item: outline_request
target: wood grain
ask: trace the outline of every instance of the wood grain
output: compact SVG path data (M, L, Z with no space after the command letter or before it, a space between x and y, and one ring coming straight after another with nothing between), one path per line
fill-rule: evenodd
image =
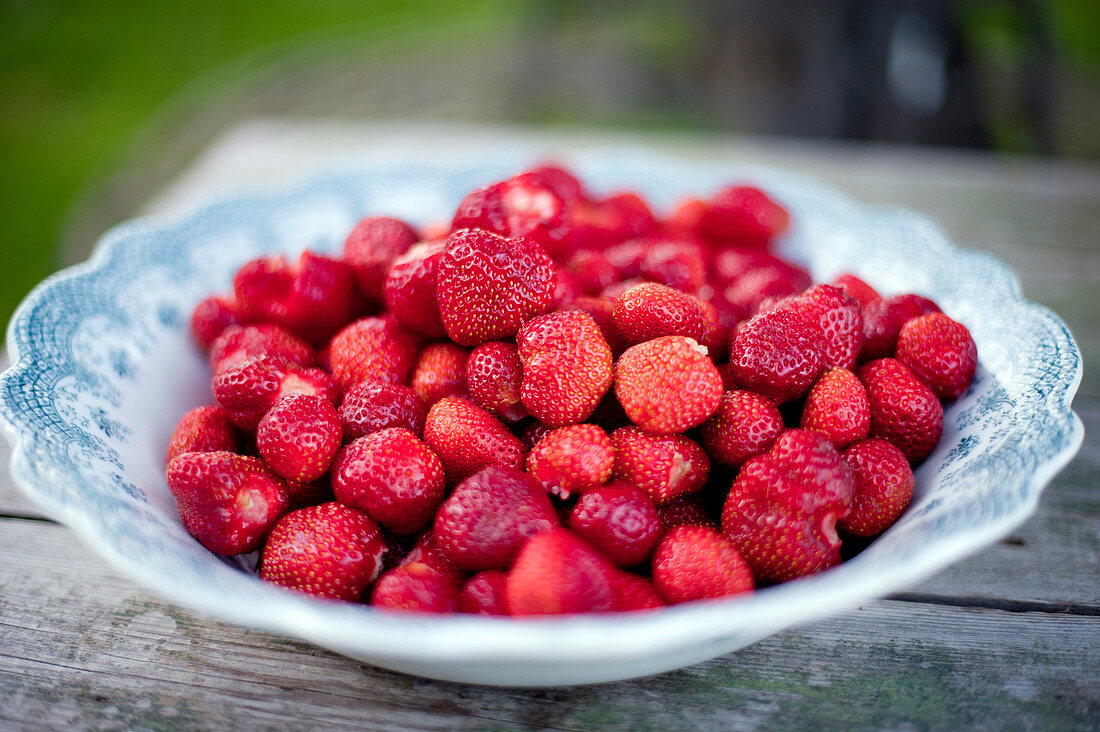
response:
M438 729L535 727L561 729L719 727L733 729L817 724L897 727L1085 725L1100 712L1100 683L1081 669L1100 668L1100 622L1089 617L939 607L895 601L873 602L854 612L777 635L740 652L690 668L650 678L591 687L545 690L491 689L417 679L377 669L298 642L205 620L148 596L94 558L62 527L8 520L0 524L0 681L7 697L0 713L3 722L138 728L349 727ZM80 582L72 582L73 567L79 567Z

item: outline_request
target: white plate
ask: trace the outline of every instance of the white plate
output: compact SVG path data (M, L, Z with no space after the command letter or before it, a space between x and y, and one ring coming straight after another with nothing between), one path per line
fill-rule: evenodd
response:
M596 190L638 187L660 208L686 193L704 194L728 182L747 181L764 187L791 210L795 227L782 243L783 252L807 264L818 281L850 269L886 294L914 290L933 297L948 314L968 325L978 344L981 365L971 391L946 411L943 441L918 472L914 501L899 523L852 560L824 573L733 599L683 605L650 613L525 620L461 616L439 617L385 614L368 607L309 599L263 583L202 549L182 528L164 480L162 459L168 436L182 412L209 399L209 373L187 334L188 313L199 299L214 291L229 291L234 269L260 254L311 249L334 253L356 220L369 213L390 213L422 223L447 219L466 191L533 163L515 156L475 165L392 164L324 177L286 194L223 200L176 221L131 221L105 235L90 262L51 277L27 297L9 325L8 346L13 365L0 380L0 418L13 445L12 474L25 493L49 515L74 528L93 549L136 581L170 599L213 617L308 640L372 664L433 678L502 685L572 684L627 678L678 668L741 648L782 628L856 606L860 601L905 588L1005 535L1034 512L1041 490L1080 448L1084 428L1069 407L1082 375L1079 351L1065 325L1051 312L1022 298L1014 273L990 255L954 247L929 221L909 212L863 206L820 184L770 169L686 164L620 148L587 154L575 165Z

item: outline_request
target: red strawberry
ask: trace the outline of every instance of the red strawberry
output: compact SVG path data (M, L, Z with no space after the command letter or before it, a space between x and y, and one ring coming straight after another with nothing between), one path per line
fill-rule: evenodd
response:
M286 480L297 482L315 481L326 472L340 448L342 437L341 421L331 403L322 397L305 394L293 394L277 401L260 421L257 430L257 447L266 464Z
M347 391L339 409L339 414L343 427L344 439L349 441L391 427L404 428L418 435L422 434L428 408L419 396L409 387L390 383L360 382Z
M731 487L722 511L722 532L748 562L757 581L783 581L810 574L835 565L840 561L840 541L836 532L836 522L848 514L855 491L854 473L825 436L809 430L793 429L782 434L769 452L756 456L745 463Z
M578 424L555 429L543 437L527 456L527 472L537 480L550 492L562 498L568 498L573 492L583 492L599 487L610 478L614 460L614 453L609 437L600 427L590 424Z
M902 294L871 302L864 307L864 343L860 356L862 361L894 356L897 339L901 329L909 320L933 312L939 312L940 308L930 299L914 294Z
M784 304L790 307L800 308L804 302L817 318L824 334L824 364L826 368L835 367L850 369L855 365L863 344L863 323L861 309L857 300L836 287L821 284L813 286L797 297Z
M587 314L577 311L562 311L536 317L524 323L517 336L518 354L522 363L521 401L530 414L547 426L558 427L583 421L591 415L612 382L612 354L595 321Z
M881 295L870 285L852 273L844 273L834 278L831 284L839 288L852 297L858 302L861 308L865 308L872 302L876 300L881 299Z
M296 510L304 507L317 505L334 499L327 476L323 476L321 479L304 482L297 482L287 481L286 486L289 510Z
M207 352L214 341L226 328L240 324L240 317L237 312L235 303L232 298L211 296L204 299L194 308L190 321L190 326L193 339L202 351Z
M619 335L615 325L614 314L615 299L604 296L580 296L563 309L584 312L591 316L598 326L605 341L612 350L613 356L620 353L627 347Z
M234 290L239 309L245 320L271 322L284 328L300 338L315 345L321 345L353 317L358 306L357 293L352 270L343 262L315 254L307 250L301 254L295 265L289 265L285 257L263 258L246 263L234 277Z
M551 308L555 287L555 272L553 262L536 242L525 237L509 239L478 229L463 229L451 234L437 273L437 295L443 322L449 336L460 345L472 347L488 340L497 340L514 336L524 321Z
M189 411L181 418L170 437L165 460L166 465L179 455L188 452L239 452L240 440L227 412L222 407L202 406Z
M629 344L637 344L663 336L683 336L698 340L707 329L707 319L696 298L663 285L649 282L633 286L617 298L613 313L616 328L620 336Z
M639 284L642 280L642 266L645 260L647 252L647 241L634 239L624 242L608 248L603 254L616 270L618 274L615 282L604 289L603 293L607 294L608 289L625 280L637 280L632 284Z
M379 572L386 547L377 524L368 515L335 502L330 502L291 512L282 518L271 532L264 550L261 565L261 578L266 581L308 594L338 600L357 601Z
M541 245L555 260L568 253L563 241L568 231L567 220L568 208L563 199L539 175L521 174L505 180L473 191L461 203L452 222L452 230L475 228L508 237L525 236Z
M443 574L427 565L419 563L412 563L389 570L379 577L372 590L370 602L376 607L392 611L437 613L453 613L456 608L457 591L452 581Z
M527 416L527 410L523 405L521 399L522 365L515 344L491 341L479 345L470 352L466 365L466 375L470 397L482 407L509 422L516 422Z
M710 462L702 448L692 440L681 435L663 435L650 433L632 426L616 430L609 436L615 451L613 479L625 481L645 491L659 507L679 497L699 491L706 482L710 469Z
M604 253L595 251L583 250L574 254L569 260L567 265L568 271L572 273L577 284L584 293L591 296L597 296L604 290L618 281L620 272Z
M614 368L616 396L631 421L646 430L661 433L678 433L700 424L716 410L723 391L721 377L704 348L692 339L679 336L666 336L629 347L622 355Z
M700 299L698 303L703 313L705 326L699 341L701 345L707 348L709 354L719 355L729 353L731 331L727 323L729 319L720 312L714 304Z
M810 284L809 276L788 264L781 266L773 264L752 268L716 293L718 300L724 304L726 309L736 314L738 318L748 317L759 311L762 304L771 298L783 298L801 291Z
M408 383L428 407L446 396L466 396L467 392L466 364L469 354L468 350L451 343L430 343L420 351Z
M510 468L494 466L485 469L458 484L437 511L433 528L433 539L444 555L454 566L467 571L507 568L525 541L530 537L559 525L558 517L544 489L530 476Z
M388 428L357 439L346 446L340 453L332 467L332 486L336 497L341 503L365 512L388 529L399 534L410 534L424 527L431 519L445 492L445 479L443 465L431 449L411 432L400 428Z
M586 200L575 203L569 210L569 240L575 249L588 248L600 250L629 239L640 237L650 233L656 228L656 220L646 201L634 192L623 192L598 200Z
M572 204L589 197L582 181L573 173L564 167L551 163L538 165L524 172L535 177L552 190L568 204Z
M424 439L438 455L443 463L448 480L452 483L460 481L488 466L504 466L517 469L523 466L525 457L523 444L498 420L466 399L458 397L445 397L430 408L425 424Z
M507 573L500 570L488 570L476 574L467 581L457 597L456 606L457 611L463 613L490 615L507 615L505 595L506 591Z
M902 452L890 442L877 439L869 439L852 446L843 453L844 460L851 466L856 479L856 489L851 512L838 523L839 527L852 534L869 537L878 535L891 526L900 516L908 505L913 493L914 477L908 462Z
M343 258L352 268L361 293L372 303L381 304L384 297L383 290L385 278L393 261L419 240L416 231L406 223L397 219L381 216L364 218L354 228L344 243Z
M899 448L912 464L920 463L938 444L943 428L943 408L935 394L902 363L892 358L885 358L871 362L860 369L858 376L867 389L871 418L870 435L890 441Z
M528 450L533 448L548 434L554 429L535 421L533 421L525 427L521 435L521 439Z
M280 399L295 394L309 394L321 397L334 404L338 399L338 390L327 373L320 369L298 369L278 358L266 356L249 360L224 369L215 376L212 387L214 397L228 412L233 422L247 431L254 431L265 413Z
M438 266L446 246L444 240L417 244L395 259L384 281L384 298L389 311L403 328L426 338L441 338L446 335L441 318L436 292Z
M206 548L215 554L232 555L254 551L259 547L275 523L287 508L287 496L285 484L258 459L222 451L182 453L169 463L167 471L167 484L176 502L184 527Z
M801 427L818 431L825 435L838 450L867 437L870 427L870 410L866 389L854 373L842 368L831 368L822 375L808 393L801 417Z
M901 329L897 343L897 360L906 366L940 398L949 401L957 399L970 385L977 367L977 349L975 343L967 327L941 313L931 313L909 320Z
M715 412L704 422L701 432L702 443L711 459L727 465L738 466L751 457L769 449L784 428L782 416L772 401L754 392L732 390L724 393Z
M714 529L718 528L716 522L711 518L698 495L685 495L668 502L658 507L658 511L663 529L666 532L672 528L683 525L701 526Z
M334 336L329 347L329 361L333 378L345 390L362 381L383 382L405 384L417 355L417 345L414 339L398 325L392 317L368 317L356 321L347 326Z
M824 335L820 326L813 318L785 309L778 309L760 313L739 326L732 343L730 360L736 380L743 389L754 391L781 403L793 400L804 394L819 376L824 367Z
M209 353L209 360L212 370L215 374L224 369L251 359L266 356L277 357L299 367L313 367L316 363L316 354L310 346L278 326L267 324L229 326L212 342Z
M556 284L550 310L558 310L567 309L572 302L583 294L582 285L571 271L555 265L555 276Z
M703 248L699 242L691 239L673 238L651 240L647 241L645 257L641 265L641 275L651 280L661 283L683 292L693 292L705 285L707 280L706 261Z
M679 526L670 530L658 543L653 555L653 577L656 588L663 598L671 603L726 597L752 591L754 587L753 575L748 564L731 542L713 529L697 526Z
M788 228L790 219L788 212L764 192L751 186L729 186L720 190L709 200L699 223L699 233L712 242L734 245L745 248L766 248L772 240Z
M639 564L648 558L662 533L661 521L656 507L647 494L634 486L624 482L618 482L610 485L597 487L583 494L569 516L569 527L618 566L631 566Z
M567 529L555 528L532 537L524 544L508 574L506 586L507 607L512 616L604 612L614 610L615 594L613 589L618 573L614 565Z
M624 612L646 610L663 607L665 603L650 580L644 577L627 572L622 571L615 574L612 579L613 609L617 612Z

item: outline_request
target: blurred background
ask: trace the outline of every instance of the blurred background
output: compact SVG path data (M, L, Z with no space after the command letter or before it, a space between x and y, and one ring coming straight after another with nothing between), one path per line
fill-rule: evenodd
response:
M601 2L489 0L399 2L387 0L190 0L183 2L0 0L0 323L35 283L59 266L83 259L104 229L138 212L146 199L188 165L205 145L241 119L257 115L347 119L417 119L524 123L533 125L717 132L815 140L860 140L982 150L1004 155L1095 161L1100 160L1100 4L1095 0L787 0L605 0Z

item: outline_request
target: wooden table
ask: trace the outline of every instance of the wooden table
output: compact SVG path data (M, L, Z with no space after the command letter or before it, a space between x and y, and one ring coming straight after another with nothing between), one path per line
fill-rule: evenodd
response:
M104 564L67 529L46 519L0 474L0 727L221 728L225 727L514 728L788 728L792 726L923 728L1098 728L1100 722L1100 380L1088 367L1075 407L1086 424L1085 446L1077 459L1046 488L1038 513L1010 537L903 593L814 624L789 630L729 656L660 676L596 686L539 690L494 689L430 681L379 670L301 642L207 620L151 595ZM1100 169L960 153L719 138L648 136L642 142L683 157L758 161L810 173L863 200L915 208L938 220L958 243L996 253L1015 267L1030 298L1054 308L1069 324L1089 364L1100 362L1100 252L1095 233L1100 219ZM498 142L502 135L549 150L575 150L625 139L622 135L406 125L328 124L259 120L231 131L149 206L151 211L176 212L221 189L279 184L319 169L380 155L414 139L430 155Z

